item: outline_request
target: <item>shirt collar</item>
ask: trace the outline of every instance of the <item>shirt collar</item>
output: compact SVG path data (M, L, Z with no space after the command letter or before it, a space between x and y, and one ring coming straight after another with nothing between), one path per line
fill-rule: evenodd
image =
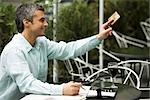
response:
M32 47L32 46L25 38L21 33L18 33L15 38L18 38L16 39L20 41L18 42L22 43L20 44L23 49L27 50L28 53L30 50L34 48L39 49L40 47L38 46L40 46L37 40L39 39L37 39L34 47Z

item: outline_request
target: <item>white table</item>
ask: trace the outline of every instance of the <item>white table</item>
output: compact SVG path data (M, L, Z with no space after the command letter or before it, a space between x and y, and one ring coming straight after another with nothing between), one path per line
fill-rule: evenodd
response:
M91 87L92 86L83 86L84 89L80 88L79 95L75 96L67 96L59 95L55 96L49 95L40 95L32 94L28 95L21 99L19 100L85 100L88 93Z
M43 95L39 95L31 94L29 95L28 95L21 99L19 100L83 100L87 99L83 96L78 96L80 95L74 96L57 96Z

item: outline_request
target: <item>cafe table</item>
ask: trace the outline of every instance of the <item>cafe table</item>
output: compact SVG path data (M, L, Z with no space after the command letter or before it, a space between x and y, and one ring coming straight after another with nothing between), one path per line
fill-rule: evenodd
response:
M110 87L112 83L110 82L105 82L97 80L98 81L95 81L91 84L90 85L90 90L95 91L96 91L97 94L96 95L92 95L88 94L84 96L58 96L42 95L36 95L32 94L28 95L21 99L19 100L138 100L139 96L140 98L141 92L141 91L136 88L132 86L127 85L118 83L115 83L115 85L119 88L115 89L108 88ZM106 93L113 91L114 93L115 91L115 95L113 96L105 96L101 94L102 92L103 90ZM87 86L88 87L89 89L89 86ZM110 91L107 90L112 90Z

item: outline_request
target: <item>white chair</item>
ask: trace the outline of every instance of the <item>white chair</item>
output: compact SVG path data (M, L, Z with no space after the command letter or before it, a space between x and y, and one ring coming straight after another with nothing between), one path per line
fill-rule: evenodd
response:
M125 67L131 68L133 70L137 73L140 79L141 84L140 89L141 90L150 90L150 76L149 72L150 62L149 63L150 58L149 56L133 55L129 54L125 54L113 52L109 52L112 54L121 59L124 59L124 61L122 61L119 63L117 64L121 65L121 64Z
M122 77L116 77L116 82L119 83L126 84L136 87L138 90L140 86L140 83L138 75L131 69L126 67L119 66L117 67L120 75L123 71L124 74L122 79ZM94 80L96 80L92 78L96 76L95 75L103 73L109 73L108 70L108 68L104 68L94 73L88 77L87 77L85 81L90 81L90 82ZM99 77L104 81L111 81L111 76L106 77L106 76L102 77ZM110 67L113 68L117 68L114 66Z
M95 71L99 70L99 65L94 65L87 62L86 62L82 56L72 59L65 60L64 63L70 75L71 75L73 80L74 80L74 77L79 77L79 79L81 79L83 81L89 76L95 72Z
M75 76L79 77L83 80L86 78L83 76L84 75L80 73L80 68L79 70L77 66L76 69L77 67L76 71L77 70L76 72L74 66L76 65L72 65L72 60L70 58L69 60L65 60L64 63L66 67L69 74L71 75L73 81Z
M144 86L139 85L141 86L138 88L141 90L150 90L150 83L149 85L150 81L150 76L149 72L150 62L149 61L137 60L129 60L125 61L121 61L120 63L117 64L119 65L123 65L123 67L130 67L128 68L135 67L132 69L139 69L138 73L136 70L136 72L138 75L140 82L140 84L142 83L143 79L142 80L143 77L142 76L144 73L147 74L146 76L147 80L147 85L143 87ZM144 72L144 68L146 71ZM140 68L135 68L138 67Z

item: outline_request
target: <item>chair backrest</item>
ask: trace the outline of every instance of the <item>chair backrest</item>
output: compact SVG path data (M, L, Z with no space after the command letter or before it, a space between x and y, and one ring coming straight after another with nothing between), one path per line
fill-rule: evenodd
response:
M149 61L137 60L125 60L127 61L122 61L118 63L118 67L119 65L118 69L120 69L125 70L125 74L129 76L126 78L125 79L123 82L123 84L130 83L132 83L129 85L132 85L136 87L141 90L150 90L150 83L149 85L150 80L149 71L150 63ZM92 80L93 82L93 77L95 78L94 76L98 74L100 74L104 72L105 70L105 74L107 72L108 68L103 68L105 69L102 69L92 74L92 75L87 78L86 77L86 81L90 81ZM146 78L144 85L143 83L143 77ZM147 74L147 76L142 76L143 74ZM145 72L144 70L145 68ZM134 75L134 79L133 77ZM101 76L100 78L102 78ZM138 81L135 81L136 80Z
M141 27L146 37L148 43L150 40L150 23L146 22L140 22ZM148 47L150 47L150 44L147 44Z
M141 87L140 85L140 90L150 90L150 76L149 72L150 68L150 56L146 55L148 56L144 55L137 55L129 54L121 53L113 52L109 52L111 53L122 60L120 63L117 64L124 66L122 67L126 67L130 68L135 71L138 75L140 79Z
M115 31L112 31L112 32L115 37L118 44L120 48L128 48L128 44L132 44L131 45L143 48L147 43L144 41L130 37Z
M145 61L143 60L130 60L122 61L119 63L117 64L119 65L123 65L124 67L128 67L132 69L137 73L140 80L140 88L138 89L143 90L150 90L150 83L149 85L150 81L149 68L150 70L149 66L150 68L150 62L148 61L149 59L146 60Z
M122 77L118 77L116 78L118 83L126 84L136 87L138 90L140 86L140 81L138 75L131 69L126 67L119 66L117 67L119 69L117 70L121 72L118 73L122 75L123 72L123 77L121 76ZM91 79L93 81L94 80L93 77L98 74L102 77L99 77L104 80L102 81L110 81L112 80L107 80L112 78L110 77L112 76L105 77L107 76L103 76L103 77L99 74L104 73L109 73L108 68L104 68L104 69L99 70L91 75L87 78L86 79L85 81L90 81L91 83ZM113 68L117 68L115 66L110 67ZM105 79L106 77L107 79Z
M64 61L65 66L67 68L68 73L72 76L72 80L74 80L74 78L75 76L80 77L80 79L84 80L86 78L83 76L83 74L80 73L80 70L79 67L77 67L78 65L74 63L74 60L73 59L69 59ZM77 69L75 69L76 67ZM73 64L74 63L74 64Z
M100 70L99 69L99 65L94 65L87 62L86 62L82 56L72 59L65 60L64 63L70 75L72 75L72 78L73 80L76 75L78 77L83 81L89 76L94 73L94 71Z

